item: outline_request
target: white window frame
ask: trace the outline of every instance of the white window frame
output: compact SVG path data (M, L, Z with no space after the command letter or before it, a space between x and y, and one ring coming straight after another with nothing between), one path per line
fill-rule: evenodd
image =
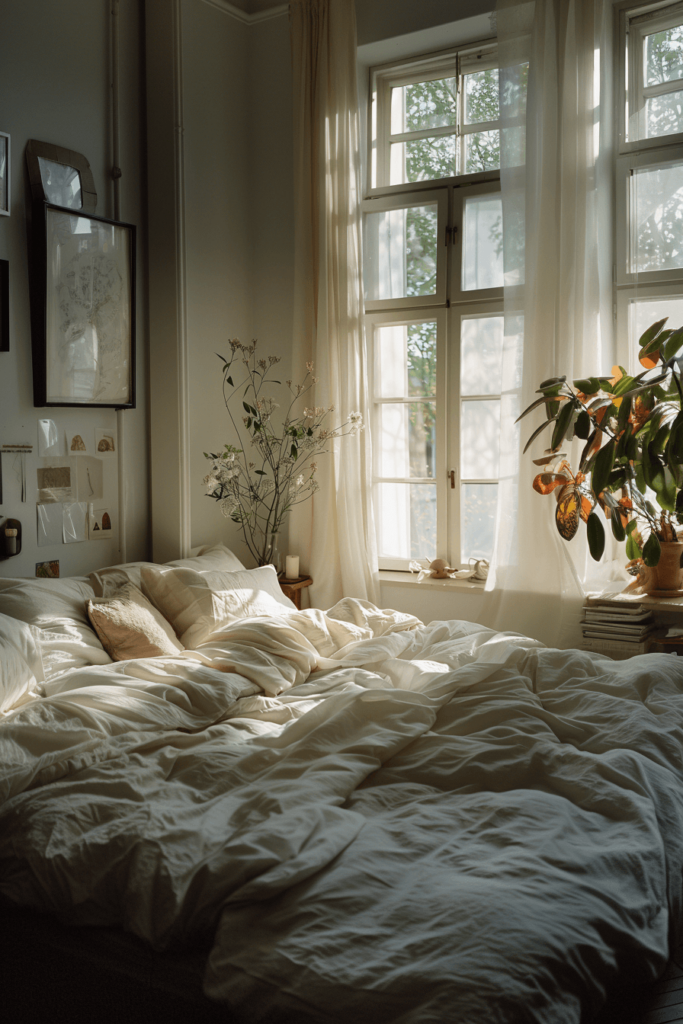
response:
M443 307L432 307L408 312L385 310L366 314L365 320L366 332L373 357L371 361L372 428L373 436L379 436L379 423L381 407L388 404L408 404L434 400L436 408L436 474L434 478L384 477L378 471L378 449L373 445L375 464L373 468L373 484L375 504L378 508L378 488L381 483L434 484L436 488L437 522L436 531L437 550L445 550L447 546L447 475L445 467L448 446L446 420L447 383L448 379L447 322L447 310ZM379 395L378 369L379 359L378 347L375 343L374 336L376 328L389 325L402 326L422 323L431 320L437 321L437 380L434 398L407 397L403 398L390 397L384 398ZM407 569L410 559L379 555L380 569Z
M459 81L460 75L498 67L496 40L484 40L479 42L371 68L370 107L368 122L368 171L367 196L386 194L390 191L404 192L425 187L429 182L424 181L390 184L390 150L393 143L455 135L458 166L464 163L465 136L472 133L500 129L501 120L465 125L464 120L464 94ZM457 82L456 125L391 135L391 88L444 77L455 77ZM450 178L437 179L440 183L470 181L484 181L499 178L499 168L467 174L455 174Z
M671 4L666 2L645 5L626 2L617 5L619 23L618 30L618 92L619 97L618 138L619 153L625 153L683 142L683 132L651 138L645 138L645 100L651 96L683 90L683 78L660 86L645 87L643 78L642 45L644 36L683 22L683 3Z

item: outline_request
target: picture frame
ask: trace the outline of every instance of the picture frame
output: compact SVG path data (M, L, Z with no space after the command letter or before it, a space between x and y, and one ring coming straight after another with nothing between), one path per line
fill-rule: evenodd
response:
M10 329L9 306L9 261L5 260L0 260L0 352L10 352Z
M45 202L80 210L94 214L97 206L97 195L92 171L88 159L82 154L57 145L30 139L27 143L25 152L27 169L33 204L39 208Z
M38 407L71 407L134 408L136 403L135 344L135 302L136 226L44 202L42 210L35 210L32 287L32 313L34 405Z
M0 216L10 216L11 191L11 142L10 135L0 131Z

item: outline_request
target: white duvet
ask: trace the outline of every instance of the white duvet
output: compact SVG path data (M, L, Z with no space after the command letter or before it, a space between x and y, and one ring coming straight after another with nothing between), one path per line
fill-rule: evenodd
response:
M618 971L645 982L661 973L680 922L683 861L683 668L676 657L651 655L616 663L588 654L543 649L534 641L463 622L423 624L348 598L329 612L310 611L234 624L214 633L199 649L171 658L85 666L56 675L0 723L0 893L20 904L55 911L71 923L120 924L161 949L214 929L215 941L205 974L205 992L249 1015L290 1009L319 1021L576 1024L598 1010Z

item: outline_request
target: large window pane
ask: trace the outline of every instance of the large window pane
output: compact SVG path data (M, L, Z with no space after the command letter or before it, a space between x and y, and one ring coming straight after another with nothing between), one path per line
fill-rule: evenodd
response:
M502 362L504 327L504 319L501 315L463 319L461 327L461 378L460 382L461 394L470 395L500 394L502 385Z
M493 479L498 477L499 461L500 401L487 400L477 401L462 401L461 410L461 478Z
M416 140L403 143L395 143L391 145L390 162L390 184L395 184L452 177L456 174L455 160L456 146L455 134Z
M468 174L480 171L500 168L500 134L498 130L491 131L473 133L465 135L465 162L464 173Z
M381 398L429 397L436 393L436 359L437 329L435 320L409 325L387 325L376 328L375 337L379 356L378 393Z
M637 366L637 361L639 349L638 341L647 328L657 321L668 316L667 328L677 329L683 326L683 298L666 297L656 298L633 301L629 304L629 321L630 349L632 354L633 366Z
M502 201L499 195L484 195L466 199L464 205L464 239L462 263L462 290L470 290L503 287L503 262Z
M467 564L469 558L485 558L490 561L493 552L498 484L463 484L461 490L461 557L463 564Z
M366 227L364 260L366 299L377 300L436 294L437 225L438 221L437 206L431 204L395 210L367 213L365 223Z
M649 86L661 84L678 79L683 77L683 25L678 25L646 36L644 40L645 74L645 85Z
M676 91L647 99L646 104L646 134L648 138L683 132L683 91Z
M436 439L436 412L434 402L403 404L384 404L380 407L379 474L384 477L415 477L422 478L435 476Z
M465 105L465 122L469 124L496 120L500 117L499 102L499 73L497 68L464 75Z
M391 134L397 134L456 124L456 79L451 77L391 88Z
M631 177L632 206L635 216L635 236L631 258L631 272L640 272L683 268L683 163L677 161L658 168L648 168L634 171Z
M436 558L436 484L381 483L377 485L379 529L379 556L401 558Z

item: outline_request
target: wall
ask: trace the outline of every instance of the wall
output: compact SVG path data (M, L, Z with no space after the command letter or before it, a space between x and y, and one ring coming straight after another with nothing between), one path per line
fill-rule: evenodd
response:
M0 353L0 443L37 443L37 420L50 417L59 425L75 419L71 409L40 410L33 407L26 215L29 194L25 174L24 150L28 138L54 143L83 153L91 163L98 195L97 215L114 216L107 168L111 166L109 139L109 3L105 0L64 0L59 5L28 1L3 4L0 49L0 128L11 135L11 217L0 217L0 257L10 262L10 353ZM143 127L138 100L142 91L141 58L141 0L121 0L121 104L122 144L121 219L138 225L137 326L138 348L137 375L138 409L119 414L125 417L126 528L129 558L145 558L148 543L147 390L144 188L141 139ZM14 458L3 457L3 502L0 517L17 517L23 525L23 554L0 563L0 576L34 576L36 562L59 557L62 576L81 573L119 560L118 539L37 548L36 532L36 454L28 458L28 501L22 504ZM116 428L116 413L112 410L77 410L77 419L87 431L99 427Z
M150 172L151 302L151 342L153 359L163 362L161 378L152 377L153 547L155 560L167 560L202 544L223 541L251 565L237 526L223 517L217 504L205 496L202 480L209 468L202 452L220 450L225 442L236 443L221 395L221 365L215 353L227 354L229 338L259 338L262 352L282 357L280 380L289 377L292 328L291 286L293 255L291 89L288 17L281 9L272 16L242 14L218 0L147 0L149 161Z

